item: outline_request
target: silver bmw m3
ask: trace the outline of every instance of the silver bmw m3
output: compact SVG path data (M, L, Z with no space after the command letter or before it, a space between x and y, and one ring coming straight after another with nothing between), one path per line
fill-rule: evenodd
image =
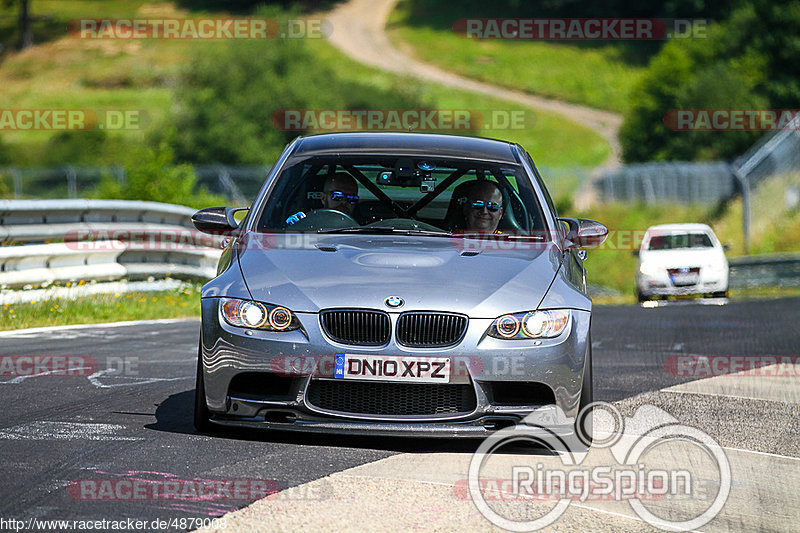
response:
M518 144L481 138L417 133L336 133L299 138L287 145L250 208L216 207L198 211L192 219L199 230L229 236L215 277L202 290L202 327L197 368L195 426L205 432L220 425L328 433L483 437L500 428L518 424L531 412L553 407L573 420L558 431L588 439L577 415L593 402L590 330L592 303L587 295L583 248L600 245L608 232L603 225L586 219L560 219L530 155Z

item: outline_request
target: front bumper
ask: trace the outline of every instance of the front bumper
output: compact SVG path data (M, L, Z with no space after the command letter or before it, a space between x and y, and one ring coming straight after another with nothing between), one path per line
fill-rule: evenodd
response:
M689 285L674 285L666 270L656 275L650 276L638 272L636 281L639 294L646 296L674 296L724 292L728 290L728 271L712 271L708 269L701 269L697 283Z
M573 310L570 325L560 337L553 339L507 341L484 336L493 319L470 319L465 336L456 346L432 349L413 349L397 344L393 337L387 345L376 347L348 346L335 343L323 333L317 313L296 313L304 329L290 332L271 332L233 327L219 319L217 298L202 299L203 318L202 351L206 400L212 421L222 425L309 432L395 436L406 435L485 437L500 428L517 424L527 415L545 405L555 404L567 417L574 418L577 413L588 346L590 312ZM422 357L449 357L462 370L451 377L451 383L471 386L475 396L474 408L468 412L428 415L381 415L332 411L314 404L308 397L309 387L313 381L329 379L333 353L391 355ZM290 386L279 394L251 392L246 395L231 389L232 380L244 374L264 377L265 384L274 376L291 380ZM548 393L528 398L504 398L498 402L499 391L510 382L541 385ZM571 423L550 430L557 434L570 435L573 430ZM393 332L399 314L390 314Z

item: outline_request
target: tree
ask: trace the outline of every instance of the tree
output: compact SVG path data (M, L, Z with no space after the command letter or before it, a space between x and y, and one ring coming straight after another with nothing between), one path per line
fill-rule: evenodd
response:
M30 0L4 0L3 2L5 6L10 7L17 1L19 5L18 22L19 37L17 47L20 51L32 46L33 40L32 17L30 11Z
M763 133L751 131L672 131L664 123L665 116L670 110L689 109L796 109L800 96L800 65L796 59L800 53L800 0L794 0L774 5L768 0L754 0L732 12L727 20L709 28L708 39L672 40L652 60L640 83L631 96L631 106L620 133L624 157L626 161L728 159L738 156Z

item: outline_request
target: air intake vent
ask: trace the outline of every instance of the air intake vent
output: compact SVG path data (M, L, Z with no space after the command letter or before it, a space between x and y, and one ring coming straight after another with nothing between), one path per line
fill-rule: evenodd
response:
M338 380L311 380L307 394L307 399L310 404L324 410L364 415L405 416L426 416L468 414L475 409L477 402L473 386L469 384L417 384L350 382Z
M391 329L389 316L384 312L365 310L326 310L321 312L321 323L326 334L335 341L344 344L363 346L378 346L388 343Z
M399 317L397 325L397 342L406 346L415 347L441 347L455 344L460 341L466 331L467 317L460 315L431 312L413 312L403 314Z

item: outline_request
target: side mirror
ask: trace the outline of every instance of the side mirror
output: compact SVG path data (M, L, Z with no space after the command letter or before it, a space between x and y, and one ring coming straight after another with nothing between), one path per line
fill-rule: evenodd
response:
M215 235L229 235L239 229L239 222L237 222L235 215L238 211L248 210L250 208L244 207L211 207L196 212L192 217L192 222L199 231Z
M633 256L638 257L639 257L640 253L641 252L637 249L631 252Z
M728 251L730 251L731 247L731 245L727 243L724 243L722 246L723 250L727 252Z
M608 234L608 229L603 225L598 222L587 219L565 218L559 218L559 220L565 222L569 227L565 238L568 240L567 247L588 248L596 247L603 243Z

